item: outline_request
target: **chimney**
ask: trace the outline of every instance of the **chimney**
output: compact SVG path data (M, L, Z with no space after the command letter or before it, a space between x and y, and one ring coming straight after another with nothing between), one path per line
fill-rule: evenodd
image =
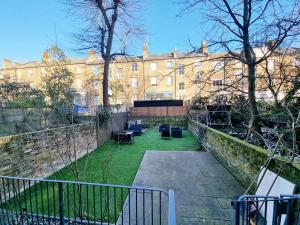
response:
M143 58L145 59L149 56L148 45L147 40L144 44L143 49Z
M97 59L96 51L92 49L88 51L87 63L92 64L96 63Z
M172 56L173 54L173 58L177 58L177 51L175 47L173 50Z
M206 41L202 41L201 44L200 49L200 53L207 55L208 53L208 45Z
M49 54L47 50L44 50L42 56L42 61L43 63L47 62L49 58Z
M94 57L96 55L96 51L92 49L88 51L88 56L90 57Z
M265 45L267 45L265 46L269 49L273 48L276 43L276 41L274 40L268 40Z
M11 61L7 59L3 59L3 65L4 69L10 67L12 63Z

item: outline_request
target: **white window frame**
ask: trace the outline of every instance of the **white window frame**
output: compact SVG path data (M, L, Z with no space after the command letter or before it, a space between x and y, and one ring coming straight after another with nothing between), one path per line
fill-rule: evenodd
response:
M137 88L138 86L138 78L131 78L131 87L133 88Z
M155 62L151 62L150 65L150 70L153 71L157 71L157 63Z
M151 77L150 80L151 86L157 86L158 85L157 82L157 77Z
M181 64L180 66L179 64L178 71L179 76L180 75L184 75L185 73L185 65Z
M240 68L238 69L242 68L243 65L241 61L237 60L234 60L235 64L235 68Z
M166 78L167 82L167 85L171 86L173 82L172 76L167 76Z
M46 69L45 68L41 68L41 76L45 76L46 74Z
M173 68L173 62L170 60L166 62L166 68L171 69L169 68Z
M201 67L201 61L200 60L196 60L194 63L194 67L197 68Z
M99 68L96 66L94 66L93 69L93 74L94 76L98 76L99 74Z
M268 63L268 69L273 70L275 69L275 59L267 59Z
M294 58L292 63L294 67L296 67L300 66L300 62L299 59L295 58L295 60Z
M202 74L199 70L198 72L196 72L195 76L195 80L201 80Z
M224 61L219 61L215 63L214 67L214 71L222 71L222 70L224 67Z
M30 70L28 72L29 79L32 79L33 77L33 72L34 71Z
M100 100L99 95L95 95L97 96L94 96L94 105L97 105L95 106L99 105L99 98Z
M242 75L242 70L241 69L238 69L234 70L234 73L236 77L238 77Z
M117 68L117 78L119 79L123 78L123 68Z
M80 89L82 87L81 84L82 86L81 79L76 79L76 87Z
M138 64L136 63L132 63L131 66L131 71L135 72L138 71Z

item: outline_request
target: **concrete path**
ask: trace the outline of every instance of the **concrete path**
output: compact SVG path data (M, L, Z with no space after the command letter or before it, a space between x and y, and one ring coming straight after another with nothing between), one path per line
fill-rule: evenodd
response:
M188 151L184 152L172 151L147 151L145 154L133 184L134 186L157 187L165 189L172 189L175 191L176 217L178 225L197 225L201 224L210 225L221 225L232 224L233 212L230 204L232 196L242 194L244 189L241 186L221 164L208 152L196 152ZM167 208L163 206L163 225L166 221Z

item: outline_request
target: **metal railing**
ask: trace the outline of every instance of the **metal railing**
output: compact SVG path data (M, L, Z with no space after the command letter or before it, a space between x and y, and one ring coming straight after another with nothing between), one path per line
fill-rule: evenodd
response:
M161 189L148 188L131 186L102 184L82 182L54 180L20 178L0 176L0 225L20 224L24 225L35 224L61 225L65 224L90 224L99 225L106 224L131 225L138 224L145 225L149 224L153 225L160 224L176 225L174 193L171 189L169 192Z
M300 225L300 220L299 216L300 208L300 195L282 195L278 197L276 196L264 196L246 195L240 197L236 200L232 201L232 204L235 211L234 222L235 225L262 225L260 224L269 225L287 225L291 224Z

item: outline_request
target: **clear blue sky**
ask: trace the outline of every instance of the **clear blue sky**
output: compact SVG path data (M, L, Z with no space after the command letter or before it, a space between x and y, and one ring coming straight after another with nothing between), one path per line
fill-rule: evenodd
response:
M33 60L40 60L43 49L55 43L55 26L59 45L71 58L80 54L72 49L76 48L72 41L72 33L79 31L80 20L71 16L67 11L67 7L58 0L0 0L0 6L1 10L0 17L0 27L1 31L0 40L0 61L5 58L22 62ZM173 3L172 0L148 0L143 4L147 7L143 11L143 16L142 21L148 33L148 40L151 53L170 52L175 47L179 50L189 50L188 39L191 39L198 46L202 38L203 31L203 27L197 14L189 15L182 18L176 18L176 15L179 11L179 6ZM142 42L141 46L132 52L134 54L141 54Z

